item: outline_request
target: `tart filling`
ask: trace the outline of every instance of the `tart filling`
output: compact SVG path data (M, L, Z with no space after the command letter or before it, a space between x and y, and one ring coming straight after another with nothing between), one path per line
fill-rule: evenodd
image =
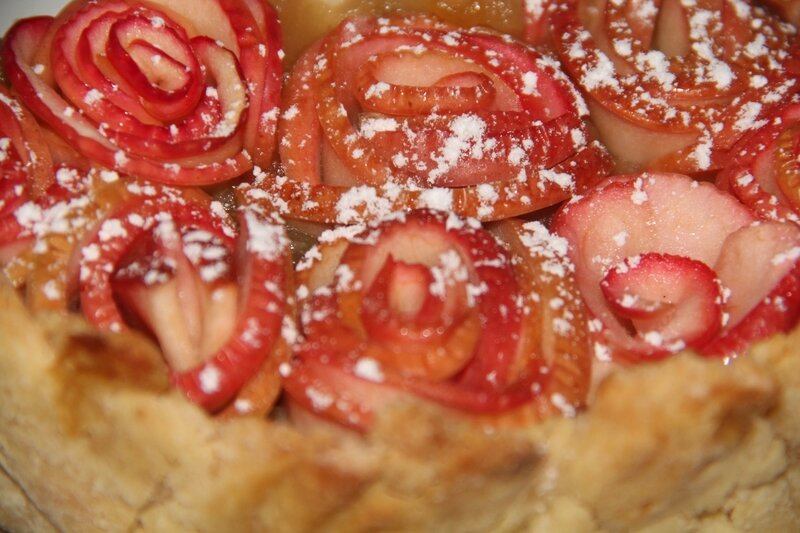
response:
M58 16L19 20L4 39L2 59L11 87L2 89L4 270L32 309L79 311L98 329L138 329L158 343L175 384L209 412L268 412L285 387L287 402L364 431L378 406L412 395L486 419L527 421L584 408L589 390L592 360L640 361L660 359L688 348L729 359L743 353L754 341L794 327L800 314L795 139L796 30L758 6L715 7L674 0L641 11L619 2L557 1L527 5L527 36L539 49L490 30L458 27L426 15L355 16L344 19L297 58L281 91L281 33L276 12L267 3L212 1L197 6L110 1L69 4ZM606 177L635 161L637 167L681 170L695 177L657 172ZM261 388L262 406L236 401L240 390ZM716 186L696 179L717 171ZM613 161L593 132L612 146ZM623 140L636 129L637 143ZM228 181L214 190L199 186Z

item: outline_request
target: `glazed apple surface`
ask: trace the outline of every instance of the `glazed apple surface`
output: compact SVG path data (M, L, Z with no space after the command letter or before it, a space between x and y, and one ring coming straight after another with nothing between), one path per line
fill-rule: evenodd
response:
M396 5L341 4L315 38L283 54L277 15L266 3L207 1L200 10L220 16L218 26L186 4L146 4L117 1L69 4L58 16L20 20L4 40L3 59L11 87L4 91L4 218L9 229L3 253L4 270L32 307L82 312L99 328L139 328L159 344L177 384L209 411L232 410L242 385L260 375L265 412L280 393L275 369L291 357L295 367L285 384L294 402L317 412L306 390L322 374L369 393L330 417L363 431L381 398L412 394L464 411L528 413L521 420L584 407L588 371L583 356L587 331L599 355L628 361L658 359L686 348L732 358L756 340L792 328L797 321L797 235L796 104L793 99L797 63L792 28L758 6L663 1L652 13L627 9L625 3L526 2L527 38L542 45L536 49L495 30L520 34L521 5L500 2L430 7L435 15L394 11ZM285 240L275 215L334 226L382 219L388 236L373 249L363 243L318 243L309 253L341 247L349 251L310 269L287 266L287 243L270 262L251 250L262 239ZM553 207L572 198L555 216L553 227L568 242L577 280L554 285L549 263L530 244L546 237ZM715 179L719 189L683 175L651 174L612 178L597 187L610 171L630 164L631 158ZM474 245L494 249L507 280L490 283ZM557 293L551 301L568 300L577 325L555 320L536 298ZM377 384L353 374L360 351L394 382ZM322 277L342 295L291 294L295 279L306 291L313 277ZM563 376L563 390L546 391L551 362L566 368L567 352L577 361ZM311 36L290 22L302 3L278 5L291 35ZM214 190L225 206L199 188L174 189L151 180L187 186L237 181ZM359 288L338 286L339 261L361 277ZM296 261L316 238L318 227L292 244ZM448 259L472 266L449 273L467 278L442 282ZM447 225L456 221L482 235L466 237ZM479 400L487 381L495 380L492 400ZM280 56L288 68L284 86L279 88ZM485 17L486 28L459 27ZM613 161L594 131L612 144ZM760 252L737 270L750 248ZM341 366L319 364L333 354ZM575 344L560 346L568 329ZM670 153L652 159L651 147ZM620 120L636 125L616 132Z
M6 76L27 107L82 154L101 166L161 182L180 185L202 185L230 180L249 170L253 164L268 164L273 158L276 108L280 98L280 28L273 7L263 2L139 2L111 0L97 3L72 2L55 17L42 16L21 20L7 32L3 45L3 66Z
M507 239L504 245L475 221L465 221L453 215L422 210L399 215L366 227L345 228L321 235L321 244L310 251L298 267L298 289L302 342L297 346L295 361L284 370L284 382L290 401L316 414L362 431L369 426L377 409L412 394L464 413L498 421L531 422L561 412L574 413L584 406L590 380L590 360L581 305L574 292L571 265L563 254L565 246L541 225L501 221L495 232Z
M756 3L739 1L689 2L674 0L644 4L598 0L548 0L527 4L527 36L532 42L555 49L566 71L586 95L593 119L601 138L617 159L617 172L652 170L708 175L726 165L732 146L747 132L765 125L781 105L797 97L797 51L794 28Z
M463 30L424 15L399 15L387 18L362 17L347 19L304 53L295 64L285 88L279 128L280 168L259 179L259 185L276 199L273 203L286 217L327 223L350 224L392 211L424 207L447 210L486 220L497 220L547 207L583 190L612 168L604 148L592 140L583 118L586 106L553 60L501 35L479 30Z
M800 306L798 287L798 259L800 252L800 230L793 222L760 222L745 205L708 183L700 183L680 174L647 174L613 177L585 196L566 204L554 219L553 230L568 240L580 290L593 317L599 321L595 328L596 349L601 356L650 360L691 347L702 353L734 357L756 340L791 328L797 323Z
M800 233L797 223L797 36L778 16L792 16L787 3L729 0L279 1L277 19L263 0L73 2L59 15L20 22L3 43L0 97L0 267L10 284L0 282L0 530L188 530L605 531L670 530L792 531L798 528ZM623 93L613 97L600 54L608 55ZM640 166L681 170L607 175ZM286 73L271 107L267 79L277 80Z

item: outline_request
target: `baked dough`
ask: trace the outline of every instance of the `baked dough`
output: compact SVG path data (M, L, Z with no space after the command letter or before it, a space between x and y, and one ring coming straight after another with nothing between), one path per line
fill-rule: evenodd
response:
M413 400L379 413L372 429L363 437L323 424L291 425L279 411L271 419L211 417L172 388L159 349L134 331L111 335L90 327L79 317L30 313L10 286L0 283L0 531L11 532L357 532L361 531L456 532L739 532L800 531L800 328L762 343L728 365L685 352L656 363L612 369L597 383L587 411L523 428L490 429L435 406ZM277 2L308 24L307 1ZM340 1L316 2L319 13Z
M762 344L728 366L685 353L659 363L616 370L599 385L589 410L573 418L558 418L525 430L488 431L429 406L411 403L381 414L374 429L363 438L320 427L303 432L279 420L214 419L170 389L165 368L156 349L140 336L99 334L76 318L30 315L13 290L3 284L0 293L0 524L7 531L167 531L534 531L790 531L800 529L800 348L800 330Z

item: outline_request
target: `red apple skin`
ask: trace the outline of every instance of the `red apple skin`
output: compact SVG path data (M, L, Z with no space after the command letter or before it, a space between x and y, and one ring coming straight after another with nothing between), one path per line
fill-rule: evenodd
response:
M729 357L742 354L754 342L791 329L800 321L800 292L798 288L800 268L800 229L796 224L787 222L766 221L747 228L737 234L731 235L722 255L717 264L717 271L724 285L741 287L738 299L733 292L727 303L727 310L730 315L729 322L718 337L701 349L704 354Z
M89 321L98 327L114 330L128 329L127 318L135 314L159 338L175 385L192 401L212 413L225 408L266 363L277 373L277 364L267 363L279 341L286 305L288 242L282 228L256 208L242 207L238 238L229 221L212 212L208 198L201 194L164 188L159 195L131 198L102 220L77 249L80 279L81 310ZM176 228L206 232L216 239L214 254L236 272L219 270L219 278L202 274L204 257L192 260L186 255L187 237L178 232L164 242L154 237L165 219L171 220ZM153 275L166 274L167 280L146 281L148 271L137 269L119 279L121 269L135 262L159 266ZM277 380L263 380L275 390L268 395L274 403L279 391ZM175 307L168 320L161 317L164 305ZM124 310L119 307L126 302L133 307Z
M204 3L154 1L145 3L104 0L97 2L72 2L55 17L38 17L20 20L6 34L0 54L10 83L28 107L61 138L95 164L162 183L177 185L209 185L237 178L257 165L268 166L273 160L282 70L280 58L281 36L276 12L268 3L243 0L210 0ZM199 11L219 19L215 27L193 20ZM204 28L208 35L197 35L197 28Z
M771 333L785 330L798 322L795 266L800 248L800 230L795 224L776 222L755 222L755 217L732 197L708 184L697 183L687 177L673 174L644 174L612 178L585 196L566 205L554 217L553 230L570 241L570 255L576 266L576 274L582 295L591 313L603 325L595 340L609 347L614 358L627 361L651 360L667 354L646 349L626 328L627 313L615 313L614 298L610 303L603 294L601 283L609 268L627 258L653 253L683 256L703 263L713 270L723 291L721 301L721 329L711 338L704 337L682 339L685 343L708 355L733 357L741 353L744 347Z
M773 119L761 127L743 137L732 149L730 158L726 166L717 176L715 181L719 187L734 194L741 202L750 207L760 219L786 221L800 223L800 199L797 179L800 174L800 167L797 163L798 143L800 136L800 103L789 103L775 113Z
M534 44L554 49L569 76L585 94L593 124L617 163L615 173L650 171L675 172L709 179L728 163L732 148L743 136L769 122L784 102L797 100L797 47L793 30L756 2L746 2L746 10L733 9L727 4L683 4L679 2L658 2L645 11L630 3L587 0L552 0L527 4L527 34ZM744 49L757 40L763 45L756 54Z
M717 357L729 357L733 355L742 355L755 342L762 339L766 339L778 333L787 333L795 327L800 319L800 265L796 265L780 282L748 315L735 326L703 347L700 351L705 355Z
M653 253L636 256L635 265L625 262L624 269L612 268L601 282L601 289L610 307L618 317L629 319L640 334L654 331L659 333L661 342L668 344L678 341L681 347L694 348L703 346L717 335L721 327L722 305L722 290L713 270L703 263L683 256ZM628 303L625 298L637 298L634 302ZM665 348L664 353L668 354L669 350Z
M290 218L345 224L372 220L396 210L421 208L450 209L461 215L496 221L551 206L591 186L611 169L612 162L601 144L594 142L583 118L585 111L581 97L552 60L515 41L493 34L460 29L455 40L455 28L426 16L397 16L382 18L355 17L344 21L299 58L288 80L279 127L281 171L259 180L258 186L284 201L279 203ZM376 197L361 208L341 209L368 196Z
M302 341L295 348L295 359L283 375L284 387L293 406L358 431L367 431L377 411L404 398L417 397L491 424L535 421L567 411L574 413L584 405L590 381L591 363L580 301L567 299L572 277L565 258L543 242L534 247L534 230L506 221L494 228L498 235L513 236L512 244L503 244L474 221L465 221L454 215L425 209L397 215L346 234L337 231L322 235L320 243L301 261L297 277Z

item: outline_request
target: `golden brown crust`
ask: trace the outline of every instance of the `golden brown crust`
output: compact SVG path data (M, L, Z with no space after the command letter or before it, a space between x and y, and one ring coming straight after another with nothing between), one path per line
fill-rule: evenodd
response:
M697 525L708 516L723 512L741 493L777 482L789 469L786 443L777 432L771 417L780 410L780 385L770 372L751 361L741 360L728 369L687 355L677 357L662 365L640 367L616 374L604 383L589 414L577 420L560 420L551 432L550 466L557 475L554 489L543 497L571 497L590 513L598 529L610 531L631 530L681 518L692 518ZM799 523L796 517L785 517L784 525Z
M800 332L762 345L730 366L684 354L664 362L618 371L601 383L590 411L575 418L556 419L523 432L489 432L426 407L413 404L383 415L365 440L320 430L303 433L283 423L250 419L214 420L170 390L157 353L144 339L97 334L78 321L29 315L10 288L0 290L0 478L0 526L11 531L554 531L785 531L800 528L800 421L795 414L800 406Z
M20 531L55 532L58 530L47 519L25 493L23 489L4 469L0 469L0 508L0 527L8 531Z
M157 365L144 372L149 357L142 341L131 336L116 342L109 336L92 333L78 322L49 317L33 320L8 287L2 287L0 331L3 356L0 360L0 393L5 399L0 410L0 465L45 518L64 531L269 531L340 530L353 528L428 529L449 520L454 530L485 529L502 520L504 511L523 494L539 456L534 444L518 436L483 434L462 421L443 421L440 416L411 408L401 415L415 421L386 420L368 443L323 433L304 435L287 426L254 419L222 421L212 419L175 393L163 388ZM92 358L128 357L133 352L133 360L118 364L109 372L105 363L90 364ZM22 513L7 508L3 499L3 526L17 531L19 522L4 517ZM131 367L139 380L130 381Z

